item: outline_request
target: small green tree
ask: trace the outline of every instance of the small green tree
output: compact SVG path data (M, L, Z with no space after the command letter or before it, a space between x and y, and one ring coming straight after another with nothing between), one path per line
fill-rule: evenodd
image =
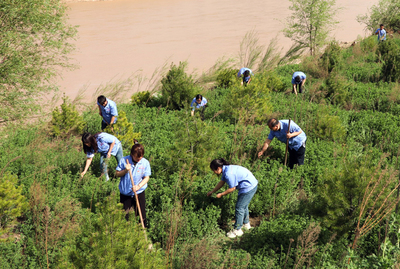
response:
M9 173L0 176L0 236L8 232L12 226L17 222L16 218L22 216L28 207L25 196L22 195L22 186L17 186L18 182L18 177Z
M167 108L172 109L181 109L188 105L192 100L196 93L196 90L198 90L192 77L185 72L187 64L186 62L180 62L178 66L171 64L171 67L166 76L161 80L162 86L162 95L165 101Z
M74 105L70 102L68 98L64 95L63 99L63 103L60 107L60 110L57 108L53 110L52 115L52 119L50 123L50 133L56 137L60 136L64 137L73 134L80 134L84 129L86 124L82 116L78 112Z
M124 211L121 204L117 202L117 194L114 192L102 202L97 204L97 212L95 216L88 211L81 225L82 228L77 235L69 238L69 241L62 250L63 254L56 268L166 268L166 262L160 250L155 249L149 250L149 242L146 241L142 228L137 224L135 219L132 221L126 221Z
M139 140L141 137L141 132L135 133L134 130L132 122L129 122L126 116L125 110L119 113L119 114L117 123L112 125L112 130L109 124L107 127L104 131L111 134L115 135L121 142L123 146L123 148L130 149L134 144L135 140Z
M338 10L335 6L336 0L289 0L293 4L288 8L293 11L291 16L287 18L286 27L283 31L284 35L290 38L302 48L309 48L311 55L314 55L320 47L327 43L327 40L329 32L338 22L334 18Z
M0 110L0 122L7 122L20 119L27 115L37 112L45 105L37 100L42 94L54 91L55 87L50 84L59 71L61 67L69 67L67 54L73 49L73 45L68 42L76 35L76 28L67 24L66 12L67 8L63 0L1 0L0 5Z
M391 29L395 31L400 30L400 2L397 0L380 0L377 5L373 5L369 11L369 14L360 15L356 18L358 22L366 25L367 29L374 31L378 28L380 24L384 24L386 29Z

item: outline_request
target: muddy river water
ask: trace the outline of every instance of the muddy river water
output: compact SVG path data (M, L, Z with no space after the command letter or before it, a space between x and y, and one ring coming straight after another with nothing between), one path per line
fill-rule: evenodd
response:
M86 88L85 96L90 98L99 85L126 78L134 74L141 73L148 78L157 67L161 66L166 62L188 61L190 69L200 72L209 68L222 56L230 57L238 55L240 43L246 33L252 30L258 33L260 43L267 45L274 37L278 36L278 45L288 49L292 43L279 32L284 28L284 20L290 13L288 0L143 0L116 0L112 1L86 2L69 2L69 22L73 25L79 25L75 52L71 55L73 62L79 65L79 69L62 72L62 79L58 80L61 91L74 98L80 89ZM365 36L364 27L356 21L356 16L365 13L372 5L377 4L378 0L337 0L337 6L342 8L337 17L340 22L331 34L339 41L351 42L359 36Z

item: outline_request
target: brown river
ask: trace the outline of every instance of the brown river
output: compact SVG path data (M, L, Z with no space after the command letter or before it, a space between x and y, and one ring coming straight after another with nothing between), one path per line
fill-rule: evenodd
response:
M241 41L246 33L253 30L258 33L260 44L268 45L271 39L278 36L278 45L286 49L290 47L291 41L283 36L280 32L284 27L284 20L291 13L288 8L290 4L289 0L171 0L113 0L115 1L77 2L68 3L70 24L79 26L75 52L70 56L80 68L72 71L62 71L62 77L58 81L61 90L73 99L80 89L86 89L85 96L90 99L99 85L122 80L138 73L150 78L156 68L170 62L188 61L190 70L199 73L208 69L221 57L237 57ZM337 41L352 42L359 36L365 36L364 27L356 21L357 15L366 13L368 8L378 3L378 0L337 0L337 7L342 7L336 19L340 22L331 34Z

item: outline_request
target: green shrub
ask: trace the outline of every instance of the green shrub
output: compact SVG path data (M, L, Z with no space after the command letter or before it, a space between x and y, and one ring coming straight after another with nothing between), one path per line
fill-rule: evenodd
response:
M109 124L106 129L103 130L106 132L115 135L121 142L123 146L124 149L128 149L130 153L130 148L134 145L134 141L140 139L141 137L141 133L139 132L135 133L134 131L133 124L129 122L124 111L121 111L119 114L117 123L113 124L112 127Z
M147 103L152 101L152 96L150 92L148 91L142 91L136 93L131 96L131 104L134 105L142 106L147 104Z
M197 93L198 89L196 86L192 76L186 74L185 71L187 64L186 62L180 62L178 67L172 63L170 69L166 75L161 81L162 87L161 91L166 107L170 109L181 109L189 105L193 98Z
M81 134L85 127L85 122L82 116L80 116L77 110L74 105L70 102L68 98L64 95L63 99L63 103L60 110L57 108L53 110L52 115L52 119L50 123L50 133L56 137L60 136L64 137L73 134Z
M24 195L22 195L22 186L17 186L18 182L18 177L9 173L4 173L6 174L0 176L0 235L7 234L10 230L17 222L17 217L21 216L25 213L28 208L28 204Z
M228 88L236 84L238 84L238 81L237 74L239 70L237 69L224 69L220 71L216 79L217 85L217 87Z
M321 57L321 63L324 68L330 73L335 67L339 67L340 69L341 63L341 50L342 50L338 43L334 41L335 42L331 42L326 48L325 51Z

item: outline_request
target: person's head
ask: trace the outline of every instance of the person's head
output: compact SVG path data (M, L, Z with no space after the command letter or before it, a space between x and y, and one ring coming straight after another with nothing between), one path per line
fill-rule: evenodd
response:
M243 74L244 77L250 77L250 71L248 70L246 70Z
M270 127L270 130L274 131L278 131L280 128L280 124L278 120L274 118L272 118L267 122L269 129Z
M380 24L380 28L381 30L384 29L384 24Z
M107 104L108 103L106 97L102 95L100 95L97 99L98 103L101 105L105 107Z
M300 76L296 76L295 79L295 83L297 84L301 83L301 77Z
M131 150L130 155L132 158L134 162L138 162L143 158L144 154L144 149L143 145L139 144L136 140L135 143L132 147Z
M200 104L203 98L203 97L201 94L197 94L195 98L196 99L196 103Z
M218 175L220 175L222 172L222 167L225 165L229 165L229 164L225 159L221 158L219 159L215 159L210 163L210 167L213 172Z
M85 154L92 149L95 151L93 152L97 152L98 148L97 143L96 137L97 139L97 133L96 135L92 135L89 133L84 133L82 136L83 149Z

